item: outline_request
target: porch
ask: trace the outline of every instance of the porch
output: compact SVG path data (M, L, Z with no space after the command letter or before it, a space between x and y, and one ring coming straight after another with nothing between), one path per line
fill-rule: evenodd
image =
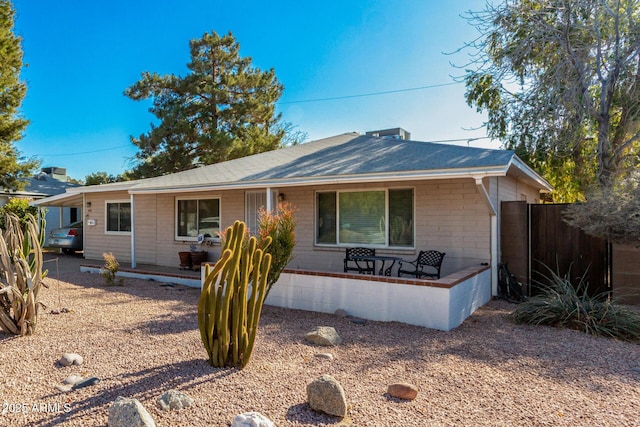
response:
M375 321L395 321L444 331L448 331L458 326L478 308L487 303L491 298L491 271L489 266L479 265L464 268L438 280L429 280L294 269L285 269L278 282L272 289L265 303L269 305L286 308L329 313L342 309L352 316ZM204 268L200 271L180 270L176 268L138 264L135 269L123 263L117 277L127 277L199 287L204 277ZM81 263L80 272L99 273L102 265Z

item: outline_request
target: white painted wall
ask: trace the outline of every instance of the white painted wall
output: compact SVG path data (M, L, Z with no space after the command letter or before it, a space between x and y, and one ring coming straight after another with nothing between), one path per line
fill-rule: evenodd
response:
M332 313L339 309L344 309L351 315L374 321L396 321L446 331L450 330L460 325L470 314L490 300L491 296L490 270L485 270L450 288L410 285L374 281L370 281L360 277L347 278L324 275L310 275L290 273L282 273L279 280L272 289L265 303L273 306L319 312Z

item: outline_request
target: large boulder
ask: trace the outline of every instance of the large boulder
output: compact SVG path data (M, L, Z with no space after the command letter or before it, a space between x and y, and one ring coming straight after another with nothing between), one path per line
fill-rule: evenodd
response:
M305 339L309 342L319 345L326 346L334 346L338 345L342 342L341 338L333 327L327 326L320 326L305 335Z
M307 397L309 405L313 410L322 412L339 417L345 417L347 412L347 404L345 394L343 389L339 382L334 377L325 374L315 380L307 385Z
M150 414L138 400L133 398L130 399L119 396L112 404L109 408L108 419L108 427L155 427L156 425Z

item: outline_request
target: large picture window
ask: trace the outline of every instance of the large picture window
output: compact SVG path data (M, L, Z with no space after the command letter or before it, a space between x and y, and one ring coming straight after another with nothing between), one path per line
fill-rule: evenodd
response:
M181 239L190 240L195 240L200 233L206 237L217 238L220 230L220 201L217 197L210 199L178 199L176 210L176 237Z
M106 232L131 232L131 203L128 201L106 201Z
M413 194L413 189L390 189L388 190L324 192L318 192L316 196L316 244L341 245L364 245L398 247L414 247Z

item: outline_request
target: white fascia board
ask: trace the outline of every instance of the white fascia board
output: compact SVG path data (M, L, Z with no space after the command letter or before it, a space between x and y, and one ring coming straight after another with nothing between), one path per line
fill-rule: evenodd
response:
M509 166L513 165L525 174L529 178L537 183L541 187L543 192L549 192L553 191L553 186L531 168L525 163L515 154L510 161Z
M57 195L47 197L30 202L30 205L37 206L63 206L65 202L76 201L82 201L82 193L77 193L73 194L69 193L62 193Z
M328 184L350 184L380 182L396 182L420 180L451 179L469 178L474 179L493 176L506 176L507 166L502 165L493 167L425 171L368 175L338 176L304 177L289 179L276 179L260 181L239 181L208 185L199 185L193 186L185 185L160 187L140 188L133 187L129 190L129 194L172 193L177 191L186 192L194 192L239 189L251 189L269 187L281 188L286 187Z

